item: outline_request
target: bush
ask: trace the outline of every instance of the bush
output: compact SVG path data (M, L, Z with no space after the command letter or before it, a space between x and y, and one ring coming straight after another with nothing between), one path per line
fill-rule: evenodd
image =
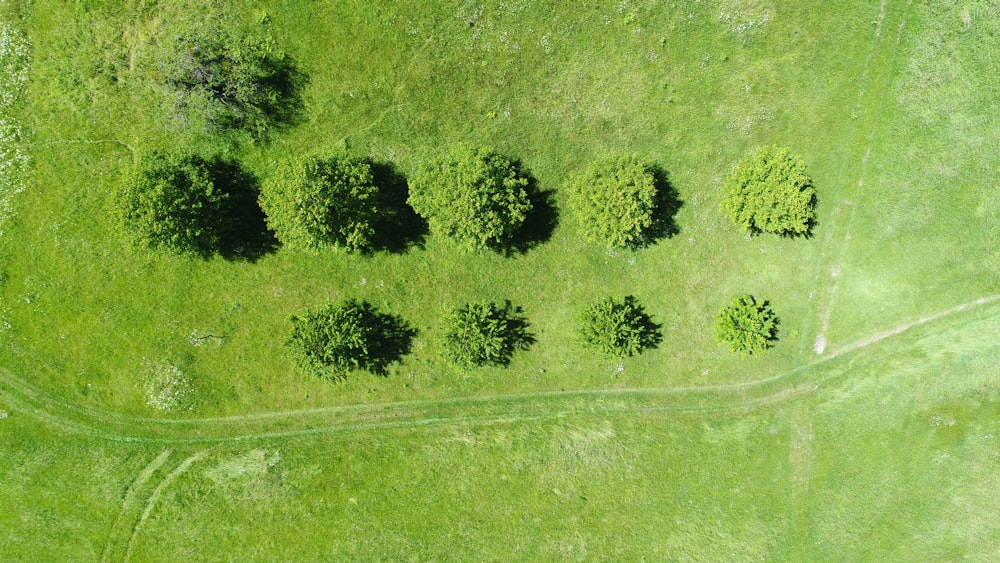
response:
M579 220L580 233L586 241L612 248L623 248L643 245L654 220L654 212L657 206L657 189L654 171L635 156L621 155L597 161L581 174L572 177L568 183L569 201Z
M737 163L724 186L724 196L721 207L725 215L749 234L770 233L786 236L810 235L815 221L816 194L804 164L799 157L792 155L788 147L766 146L760 148Z
M510 362L513 354L517 349L526 349L534 340L527 330L528 323L521 315L521 309L513 307L508 300L503 307L493 303L479 303L469 304L452 310L444 320L444 345L448 356L456 363L469 367L490 364L507 366Z
M342 379L353 369L363 369L378 374L384 373L390 363L396 362L409 351L410 342L415 332L407 323L398 317L380 312L370 304L363 301L349 300L339 305L328 304L315 311L308 311L304 314L291 316L292 330L286 343L296 364L305 371L318 377L332 379Z
M662 339L659 330L659 325L655 325L634 296L627 296L622 299L611 297L598 302L585 310L580 320L580 333L585 343L607 356L620 357L637 355L647 348L655 347Z
M378 189L373 183L371 167L366 161L345 156L333 156L327 157L311 156L299 159L278 168L273 175L264 181L260 196L260 204L267 216L267 223L282 243L291 248L319 249L325 247L341 247L351 251L370 249L378 213Z
M460 145L452 148L446 156L427 163L419 168L412 178L409 202L416 212L427 220L430 230L435 234L450 237L469 250L488 248L501 249L508 245L521 226L532 207L525 189L529 182L509 159L483 148Z
M160 152L155 152L143 158L119 189L115 199L120 225L139 245L162 248L182 253L206 255L218 251L222 234L228 227L226 214L227 194L216 186L211 173L212 163L197 155L170 155Z
M159 52L155 76L167 94L174 118L182 124L211 131L238 129L249 131L256 137L264 137L270 127L289 120L300 104L297 82L298 74L288 57L276 47L269 36L242 34L231 31L230 27L199 23L173 31Z
M762 352L772 347L777 340L777 328L779 320L767 301L759 302L751 295L745 294L736 298L730 306L723 308L716 320L716 337L721 342L727 342L734 351L752 354Z

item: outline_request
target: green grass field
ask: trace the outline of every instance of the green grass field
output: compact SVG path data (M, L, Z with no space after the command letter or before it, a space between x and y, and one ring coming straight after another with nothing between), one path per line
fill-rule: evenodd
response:
M59 3L37 1L0 4L1 18L26 34L32 49L31 75L19 100L0 116L20 124L30 169L0 225L0 476L0 552L5 560L292 560L345 559L990 560L1000 555L1000 528L994 523L1000 351L1000 197L995 176L1000 145L1000 10L989 0L848 2L699 1L683 2L277 2ZM558 222L549 239L516 256L459 253L434 236L405 252L363 256L278 250L255 261L201 260L132 249L114 230L110 195L140 150L191 146L236 157L259 178L288 155L338 147L394 165L404 177L444 145L465 141L487 144L522 162L558 209ZM221 140L169 127L148 75L155 44L174 18L217 15L234 25L266 28L308 77L301 122L264 143ZM598 156L631 151L665 169L683 204L676 218L679 233L642 250L608 253L583 243L560 192L563 181ZM410 354L384 378L360 372L335 385L297 373L282 349L291 313L353 296L411 320L419 331ZM722 181L735 160L765 142L788 145L804 157L819 195L819 223L810 239L744 238L719 213ZM444 362L436 328L450 306L485 298L523 306L538 342L506 368L463 370ZM581 350L572 325L582 305L610 294L635 294L664 331L659 347L618 364ZM760 358L739 356L713 340L712 315L742 291L770 300L781 319L779 343ZM142 384L150 365L176 365L193 383L191 409L166 415L147 407Z

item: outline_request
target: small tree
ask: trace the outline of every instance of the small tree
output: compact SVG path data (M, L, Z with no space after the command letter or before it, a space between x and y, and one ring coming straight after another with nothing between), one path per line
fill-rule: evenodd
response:
M568 183L569 202L579 218L580 232L586 241L612 248L622 248L642 245L649 229L653 225L657 196L656 180L653 170L633 155L620 155L596 161L581 174L572 177Z
M635 297L630 295L622 299L610 297L596 303L585 310L580 319L580 333L585 343L608 357L623 357L636 355L648 348L655 347L662 339L658 325L654 324Z
M515 350L527 348L534 340L527 330L528 323L520 314L520 308L513 308L508 300L502 307L492 302L475 303L452 309L444 321L444 347L451 360L461 365L469 367L490 364L508 366Z
M210 254L218 250L221 235L227 228L226 204L229 196L216 186L211 174L211 163L197 155L170 155L160 152L155 152L144 157L119 188L115 200L120 225L140 245L164 248L183 253Z
M311 156L299 159L278 168L275 173L264 181L260 196L260 205L266 214L268 225L284 245L293 248L319 249L325 247L343 247L349 251L366 250L371 247L378 210L378 188L374 185L370 165L363 160L341 155L327 157Z
M154 76L167 93L174 117L183 124L209 130L244 129L259 137L265 135L269 127L287 120L299 100L294 82L296 73L285 53L278 50L269 36L237 33L231 30L232 26L197 23L174 31L164 42L160 50Z
M759 302L751 295L745 294L736 298L730 306L723 308L716 320L715 326L717 339L730 345L733 351L751 354L762 352L772 347L777 340L777 328L779 320L767 301Z
M524 221L532 206L525 188L529 181L519 174L514 164L508 159L487 149L458 144L443 157L420 166L412 178L410 195L408 201L415 211L427 220L430 230L437 234L452 238L469 250L477 250L485 248L500 249L509 243Z
M349 300L339 305L327 304L317 310L291 316L292 330L286 343L295 362L302 369L320 378L339 379L344 377L353 369L363 369L382 374L389 364L397 361L409 351L409 344L415 332L407 323L398 317L382 313L365 301Z
M724 185L724 195L721 207L727 217L749 234L770 233L786 236L809 235L815 220L816 194L803 162L799 157L791 155L790 148L764 145L738 162Z

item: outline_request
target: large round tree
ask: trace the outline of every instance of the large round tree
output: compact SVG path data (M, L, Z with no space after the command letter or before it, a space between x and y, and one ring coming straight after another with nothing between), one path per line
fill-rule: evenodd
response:
M801 159L793 155L788 147L763 146L745 157L736 164L724 185L724 196L721 206L725 215L749 234L770 233L786 236L809 235L815 220L816 193L812 186L812 181Z
M319 249L325 247L341 247L349 251L368 250L371 246L378 211L378 189L373 183L371 168L367 161L342 155L320 157L314 156L299 158L280 166L263 183L260 195L260 204L266 215L268 225L284 245L293 248Z
M572 177L567 184L570 204L578 217L580 233L587 241L610 248L623 248L641 245L654 221L654 213L656 209L657 191L654 171L634 155L618 155L594 161L584 172Z
M526 191L528 180L520 174L512 161L488 149L466 145L453 146L446 155L421 165L411 179L408 203L425 219L433 233L451 238L467 249L474 250L486 248L501 249L508 245L523 223L532 206Z
M141 159L138 166L132 170L118 190L115 200L119 223L130 237L141 245L166 249L182 253L209 255L219 250L221 236L228 226L227 201L229 196L215 184L211 169L212 163L197 155L172 155L161 152L154 152Z

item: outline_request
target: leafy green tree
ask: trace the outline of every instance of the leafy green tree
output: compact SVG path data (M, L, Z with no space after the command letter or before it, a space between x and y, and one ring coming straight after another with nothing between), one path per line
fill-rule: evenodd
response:
M657 206L657 186L653 169L633 155L619 155L595 161L584 172L571 178L568 184L569 203L578 216L581 234L586 241L612 248L623 248L641 245L654 221L654 212Z
M721 207L727 217L749 234L770 233L786 236L809 235L815 222L816 193L804 164L799 157L792 155L788 147L764 146L740 160L735 166L724 186L724 195Z
M629 295L623 298L608 297L588 307L583 313L580 319L580 334L586 344L609 357L623 357L636 355L648 348L656 347L662 339L659 325L655 325L634 296Z
M468 304L451 310L444 321L444 347L449 357L456 363L469 367L491 364L508 366L515 350L527 348L534 340L527 330L528 324L521 314L520 308L513 308L508 300L503 306L490 302Z
M371 248L379 211L378 204L379 196L378 189L373 183L371 167L366 161L342 155L328 157L312 156L297 159L280 167L263 182L259 202L267 217L268 225L284 245L293 248L319 249L325 247L340 247L352 251L363 251Z
M377 373L384 373L389 364L397 361L409 351L410 342L415 332L405 321L398 317L380 312L366 301L348 300L339 305L328 304L316 310L291 316L292 330L286 343L295 362L302 369L318 377L333 379L342 379L353 369L362 369Z
M529 184L510 160L488 149L457 144L444 156L426 163L417 170L411 180L409 202L413 209L427 221L432 233L452 238L469 250L505 248L522 225L532 206L525 188Z
M772 347L777 340L777 328L779 320L767 301L759 302L751 295L745 294L736 298L731 305L722 309L716 320L715 325L717 340L728 343L734 351L752 354L762 352Z
M270 36L236 32L234 26L200 22L182 24L164 41L159 53L154 76L167 93L174 119L186 125L211 131L238 129L247 130L257 137L263 137L270 127L288 121L301 103L298 92L299 74L287 56L277 48Z
M171 155L161 152L154 152L144 157L119 188L115 200L119 223L126 233L142 246L163 248L182 253L208 255L218 250L221 236L228 226L226 207L229 196L215 184L211 171L212 163L197 155Z

